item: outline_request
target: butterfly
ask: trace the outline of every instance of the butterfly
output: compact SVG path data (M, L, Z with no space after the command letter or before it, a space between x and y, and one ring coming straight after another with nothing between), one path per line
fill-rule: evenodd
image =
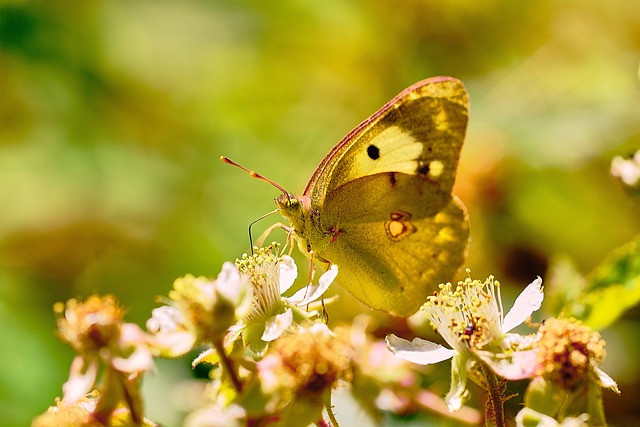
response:
M309 181L302 195L290 194L278 186L284 193L274 200L278 210L289 223L290 235L310 258L339 266L338 283L359 300L371 308L399 316L409 316L415 312L440 283L449 281L465 260L469 233L468 215L463 205L452 193L468 120L469 104L468 95L462 81L449 77L435 77L418 82L404 90L344 137L322 160Z

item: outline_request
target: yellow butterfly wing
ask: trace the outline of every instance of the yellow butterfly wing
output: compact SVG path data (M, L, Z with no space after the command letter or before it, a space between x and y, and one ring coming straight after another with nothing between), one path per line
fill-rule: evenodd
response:
M462 82L448 77L440 77L419 82L406 89L346 136L323 160L312 177L304 193L310 200L310 205L295 234L320 258L340 266L338 282L357 298L373 308L404 316L412 314L436 288L438 283L449 280L464 261L468 236L468 220L464 208L451 194L468 118L468 97Z
M343 138L325 157L316 169L303 194L310 196L315 205L321 205L326 194L353 179L384 172L401 172L427 179L440 172L438 179L443 192L450 193L454 182L459 156L464 139L468 118L469 102L466 90L462 82L450 77L436 77L418 82L404 90Z
M357 298L372 308L403 316L412 315L425 301L427 296L436 291L439 283L449 280L464 261L469 230L466 212L455 197L446 197L434 184L430 185L411 175L399 173L371 175L348 182L327 195L323 209L320 214L323 227L336 230L332 241L319 252L320 256L339 266L338 282Z

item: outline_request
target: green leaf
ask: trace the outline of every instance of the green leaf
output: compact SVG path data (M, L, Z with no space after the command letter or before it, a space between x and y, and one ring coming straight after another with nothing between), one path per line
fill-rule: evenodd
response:
M563 310L564 314L572 316L582 321L593 329L601 329L607 327L622 315L625 311L634 306L640 301L640 237L636 237L634 240L615 250L588 276L586 285L581 296L565 305Z

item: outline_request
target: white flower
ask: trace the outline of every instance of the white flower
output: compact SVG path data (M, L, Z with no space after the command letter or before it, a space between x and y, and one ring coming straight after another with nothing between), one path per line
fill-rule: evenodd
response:
M623 157L617 156L612 160L611 167L611 174L616 177L620 178L622 182L631 187L633 187L640 183L640 149L630 159L624 159Z
M260 252L249 258L246 268L240 267L244 273L250 277L253 287L254 295L252 307L245 320L250 321L256 319L265 319L271 317L282 305L281 294L285 293L293 284L297 276L297 267L294 261L291 257L285 255L278 259L269 251Z
M454 287L451 283L440 285L440 290L435 296L430 296L421 309L431 323L452 349L449 349L433 342L417 338L409 341L390 334L386 338L387 346L397 356L418 364L428 365L452 358L452 375L451 390L445 398L450 411L458 410L462 405L468 393L466 386L467 372L474 365L476 358L494 360L486 354L504 353L504 351L524 344L527 340L521 336L507 333L526 320L532 313L540 308L543 298L542 281L539 277L526 287L516 300L511 310L504 317L500 293L500 284L491 277L484 282L468 279ZM482 351L489 348L493 351Z
M291 257L285 255L279 259L277 263L280 281L279 285L280 293L278 296L279 300L279 307L284 307L285 311L267 319L265 325L265 330L262 336L262 341L269 342L275 340L294 323L294 311L299 313L305 309L307 305L321 298L337 275L338 269L337 265L332 265L329 270L322 274L317 284L311 284L299 290L292 297L286 297L282 296L293 284L297 275L297 268L294 261ZM257 289L254 288L254 292L258 293Z
M120 333L114 340L111 348L105 347L96 354L85 354L76 356L72 362L68 381L63 384L63 399L69 404L74 404L91 391L97 382L101 361L108 369L124 374L137 374L147 371L152 371L154 367L152 355L146 344L143 331L137 325L130 323L121 324Z
M174 282L173 290L169 293L170 300L168 304L153 310L151 318L147 321L148 341L156 352L166 357L177 357L189 351L200 342L217 342L227 333L228 329L249 312L252 306L252 288L247 277L241 274L234 264L225 262L216 280L205 277L196 277L188 275L178 279Z
M166 357L177 357L190 351L195 345L197 340L197 336L188 323L183 313L176 307L172 305L165 305L152 310L152 317L146 323L147 329L149 333L149 340L153 348L159 350L162 355Z
M230 338L242 334L246 344L254 346L254 349L260 351L264 346L255 342L257 332L261 341L267 343L279 338L284 332L303 319L308 319L317 313L306 311L307 306L320 298L329 287L337 275L338 269L337 265L332 265L329 270L322 274L317 284L311 284L299 290L291 297L283 296L295 282L298 273L295 261L288 255L276 257L274 253L274 248L270 246L265 248L260 248L256 254L244 257L238 263L241 273L249 276L253 287L253 304L250 312L237 326Z
M138 325L123 322L124 311L113 295L102 296L94 295L83 301L72 299L65 304L59 303L54 306L60 337L78 353L72 362L68 380L63 386L63 400L69 404L74 404L93 389L96 384L101 365L115 378L125 383L143 372L152 370L154 366L152 356L147 344L145 335Z

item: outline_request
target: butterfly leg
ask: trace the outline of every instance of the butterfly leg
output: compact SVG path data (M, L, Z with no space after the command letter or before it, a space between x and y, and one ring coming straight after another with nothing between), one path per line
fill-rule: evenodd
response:
M313 284L313 280L315 273L316 268L314 263L315 259L314 258L314 251L310 249L308 250L309 264L308 284L307 289L309 289ZM321 297L322 315L322 319L325 324L327 324L329 320L328 312L326 309L324 295ZM329 270L331 264L330 262L326 262L325 272ZM324 262L321 259L320 262Z
M291 233L292 229L284 224L279 222L272 225L265 230L255 242L255 246L262 247L265 241L269 236L275 229L282 229L287 232L290 237ZM287 237L287 243L291 238ZM253 244L252 249L253 251Z
M315 274L314 255L314 251L308 248L307 254L309 261L308 275L308 279L306 288L305 299L307 296L306 292L312 289L313 283L313 279ZM326 311L324 303L324 297L322 297L321 300L323 312L323 322L326 318L328 321L328 316L326 315ZM310 308L307 304L307 312Z
M313 284L313 279L315 271L314 260L314 254L313 250L308 250L307 255L309 259L308 278L306 289L309 290ZM306 297L307 296L305 292L305 299Z

